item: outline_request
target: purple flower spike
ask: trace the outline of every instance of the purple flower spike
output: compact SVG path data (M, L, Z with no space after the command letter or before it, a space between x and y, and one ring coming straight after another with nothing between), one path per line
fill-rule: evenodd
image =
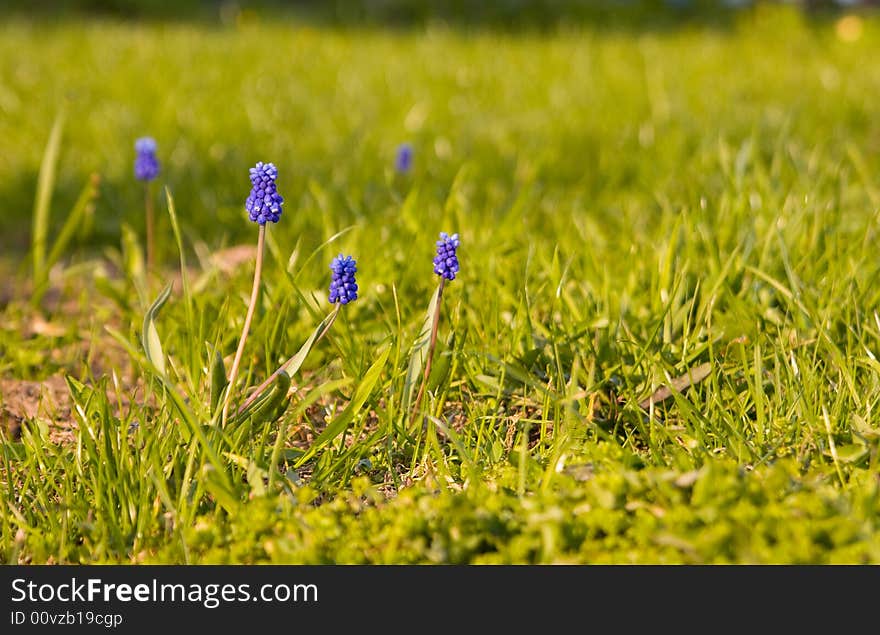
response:
M413 155L414 153L412 145L408 143L403 143L398 147L395 159L395 168L398 173L405 174L411 170L413 161Z
M434 273L450 281L455 279L456 275L459 271L459 263L457 257L457 249L460 243L458 233L450 235L445 232L440 232L440 238L437 242L437 254L433 260L434 268Z
M332 273L332 278L329 290L329 299L330 303L339 303L344 305L357 299L358 286L356 282L355 275L357 269L355 260L350 256L344 256L341 254L334 258L330 266Z
M277 169L273 163L258 162L249 172L252 185L251 191L246 201L245 207L251 221L264 225L269 221L275 223L279 221L282 211L283 198L277 191L276 185Z
M134 170L135 178L142 181L150 181L154 179L159 175L160 167L158 160L155 155L157 148L156 141L150 137L141 137L136 140L135 144L136 156L134 164Z

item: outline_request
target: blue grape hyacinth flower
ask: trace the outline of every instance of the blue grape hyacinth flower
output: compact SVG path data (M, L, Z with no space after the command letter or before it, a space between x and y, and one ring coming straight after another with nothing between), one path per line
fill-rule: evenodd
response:
M412 167L414 151L412 145L408 143L402 143L397 150L395 158L395 169L398 173L405 174L409 172Z
M344 305L357 299L358 286L356 282L355 275L357 269L355 260L350 256L344 256L340 253L331 263L330 268L332 272L332 277L329 292L329 299L330 303L339 303Z
M250 220L262 225L270 221L276 224L279 220L282 212L283 197L277 191L276 181L278 173L277 169L273 163L258 162L249 172L252 188L245 204Z
M150 137L141 137L136 140L135 144L136 156L134 164L134 172L136 179L143 181L150 181L154 179L159 175L160 169L160 164L155 154L157 149L156 141Z
M459 262L456 253L460 243L458 233L450 235L445 232L440 232L440 240L436 241L437 249L437 253L433 260L434 268L434 273L450 281L455 279L456 275L459 271Z

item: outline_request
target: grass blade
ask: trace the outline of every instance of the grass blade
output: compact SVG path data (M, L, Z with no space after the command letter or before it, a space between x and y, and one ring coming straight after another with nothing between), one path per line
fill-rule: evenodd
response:
M227 383L226 371L222 355L219 351L215 351L214 361L212 365L211 374L210 411L212 416L216 411L222 395Z
M192 298L188 279L186 261L184 248L173 198L171 194L170 189L166 186L165 191L169 215L172 227L179 253L182 287L186 312L187 326L191 333L195 333L194 320L192 304Z
M409 412L413 397L413 390L417 384L426 360L429 347L433 321L440 296L441 285L438 285L431 298L422 326L413 346L404 386L402 401L402 412Z
M156 316L170 296L173 284L169 283L162 291L146 313L144 318L142 336L142 343L146 357L156 368L163 377L166 376L166 368L164 355L157 329L155 323Z
M55 119L43 157L39 171L37 191L34 205L32 225L32 251L34 280L41 281L46 275L46 246L51 198L54 189L57 165L60 149L64 119L63 111Z
M337 305L337 308L326 317L321 322L312 333L296 354L285 364L283 368L286 373L292 376L297 373L315 343L332 324L335 320L338 314L341 305Z

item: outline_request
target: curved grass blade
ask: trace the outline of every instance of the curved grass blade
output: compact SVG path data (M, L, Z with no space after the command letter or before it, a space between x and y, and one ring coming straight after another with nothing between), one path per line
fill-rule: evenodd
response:
M339 311L341 305L337 305L336 309L329 314L321 322L315 329L296 354L283 366L283 370L291 376L297 373L317 340L328 330L335 320L338 315Z
M172 283L169 283L163 290L147 311L144 318L142 334L142 343L146 357L155 367L163 378L166 376L165 360L159 336L155 324L155 320L158 313L169 298L172 288Z
M259 399L262 400L266 389L282 372L291 376L298 371L314 344L323 337L338 316L341 304L337 306L318 326L296 354L290 358L251 393L239 409L238 414L242 414L248 409L253 409L253 403Z

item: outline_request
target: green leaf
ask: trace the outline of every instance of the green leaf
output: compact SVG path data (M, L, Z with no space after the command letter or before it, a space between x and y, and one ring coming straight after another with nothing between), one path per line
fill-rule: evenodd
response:
M228 382L223 358L219 351L215 351L214 360L212 365L211 374L210 412L213 415L217 409L224 390Z
M170 296L173 284L169 283L158 296L146 313L144 318L142 336L142 343L146 357L163 377L166 375L165 359L155 322L158 313Z
M229 422L240 423L253 416L255 411L266 405L270 400L274 398L274 390L271 388L266 390L243 410L230 418Z
M13 441L8 437L3 429L0 429L0 449L4 454L7 453L14 459L18 461L26 459L28 455L27 450L22 441Z
M295 467L299 467L316 455L318 451L328 444L344 431L361 409L373 390L387 361L391 348L386 348L364 375L363 379L356 389L352 400L339 417L330 424L318 437L306 453L296 462Z
M468 469L469 476L474 482L478 481L480 477L478 465L474 460L471 452L463 442L455 430L439 419L434 417L427 418L434 423L438 429L450 439L455 447L462 461Z
M301 237L298 237L295 245L287 261L286 272L291 275L295 269L300 253L301 241Z
M441 283L436 288L429 303L428 308L421 329L412 349L408 370L406 375L402 398L403 404L403 412L409 412L413 397L413 393L426 362L434 319L437 312L440 299Z
M287 396L291 383L291 378L283 369L277 376L269 393L269 398L263 402L250 413L249 417L253 419L254 423L262 423L275 420L282 415L288 404ZM280 405L284 407L279 410Z
M287 362L283 368L288 375L293 376L300 368L319 336L332 325L338 315L341 305L337 305L337 307L320 323L295 355Z
M282 369L275 378L273 384L243 410L231 417L230 422L237 424L250 420L256 424L274 421L281 416L288 406L287 396L291 383L291 377Z
M263 422L274 422L280 419L288 409L290 403L285 390L285 392L279 394L279 398L275 403L273 407L268 409Z
M455 333L453 332L450 337L449 342L445 345L438 337L438 342L434 354L434 359L428 379L428 383L427 390L434 391L445 382L449 374L453 357L455 350Z
M870 426L864 418L854 413L851 418L852 427L857 436L866 440L871 439L876 439L880 438L880 427Z
M165 192L169 215L179 254L182 286L184 300L187 319L187 326L190 332L195 332L194 320L191 294L188 279L184 247L173 198L169 188L166 185Z
M61 111L54 121L44 153L39 172L37 190L34 206L32 225L32 251L34 280L41 281L46 275L46 246L51 198L54 186L65 115Z

